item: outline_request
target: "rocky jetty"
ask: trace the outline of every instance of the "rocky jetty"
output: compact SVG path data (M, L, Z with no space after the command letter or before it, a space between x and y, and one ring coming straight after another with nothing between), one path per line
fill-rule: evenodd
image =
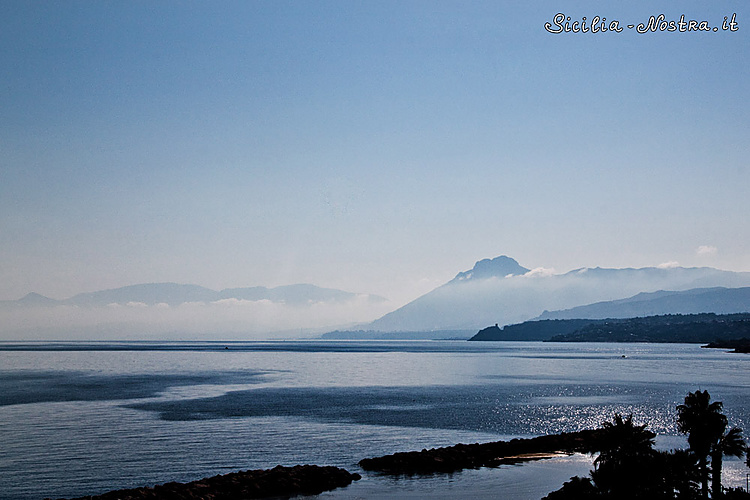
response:
M213 500L255 499L272 497L277 498L290 497L302 494L317 494L348 485L362 477L358 474L353 474L341 468L310 465L299 465L292 467L278 466L272 469L243 471L211 477L188 483L180 483L172 482L157 486L113 491L96 496L85 496L73 500L130 500L153 499L177 500L190 499Z
M718 340L710 343L701 347L705 348L730 349L735 349L731 352L738 353L750 353L750 338L741 338L743 339L729 340Z
M380 457L364 459L358 463L365 470L389 474L423 474L452 472L468 468L491 467L512 463L549 458L561 453L591 453L599 450L607 435L600 429L596 429L524 439L517 439L479 444L459 444L455 446L418 451L397 453Z

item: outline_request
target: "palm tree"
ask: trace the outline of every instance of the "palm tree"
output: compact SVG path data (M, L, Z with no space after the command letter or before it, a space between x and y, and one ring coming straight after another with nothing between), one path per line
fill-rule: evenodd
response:
M595 460L595 464L612 463L619 465L623 462L635 458L639 458L650 454L653 449L655 433L646 429L647 425L634 425L632 413L625 418L619 414L615 414L612 422L604 422L602 427L606 435L599 457Z
M604 422L602 428L604 436L601 445L600 453L594 463L595 468L591 473L592 478L599 491L618 497L629 498L651 498L646 493L653 485L645 479L649 471L649 465L654 455L653 445L656 434L646 429L646 425L635 425L631 414L624 419L620 414L616 414L612 422Z
M722 460L724 455L740 458L743 456L746 450L746 444L742 436L742 428L734 427L719 437L719 441L713 446L711 451L712 477L712 498L720 498L722 495L721 479L722 467Z
M708 391L697 391L687 395L683 404L677 406L678 417L677 422L680 432L687 434L690 450L698 457L701 474L701 490L704 498L708 498L708 478L709 474L707 460L713 446L717 444L723 435L727 425L727 418L722 412L723 406L721 402L710 402L710 396Z

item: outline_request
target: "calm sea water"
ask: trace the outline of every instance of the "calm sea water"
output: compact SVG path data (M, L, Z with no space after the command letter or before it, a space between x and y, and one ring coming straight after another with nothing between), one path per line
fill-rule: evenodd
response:
M723 403L731 424L750 429L750 357L692 345L417 342L298 341L293 342L31 344L0 343L0 499L33 499L81 496L120 488L190 480L233 471L302 463L340 466L363 474L363 479L347 488L323 494L317 498L496 498L539 499L571 476L588 474L592 458L580 455L494 469L471 470L448 475L391 478L361 471L356 463L363 458L402 451L561 432L598 426L616 413L630 414L659 434L658 445L666 449L686 446L675 425L675 408L689 391L706 390ZM748 470L740 460L727 461L724 480L731 485L744 485Z

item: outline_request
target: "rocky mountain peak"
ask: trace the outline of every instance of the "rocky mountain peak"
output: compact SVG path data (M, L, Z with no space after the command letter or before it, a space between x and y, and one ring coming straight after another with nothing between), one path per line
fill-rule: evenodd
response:
M503 278L509 275L522 275L530 271L522 266L514 259L504 255L490 259L484 259L477 262L471 270L458 273L453 281L463 281L472 279L485 279L494 277Z

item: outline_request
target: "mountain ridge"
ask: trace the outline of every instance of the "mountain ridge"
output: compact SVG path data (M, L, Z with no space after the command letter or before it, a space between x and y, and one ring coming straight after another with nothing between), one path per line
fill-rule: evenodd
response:
M674 291L660 290L653 292L642 292L628 298L611 301L603 301L558 311L545 311L533 320L553 319L601 319L639 317L669 314L695 314L707 312L712 312L718 314L726 314L750 312L750 287L729 288L725 287L713 287L709 288L696 288L683 291Z
M642 292L655 292L659 290L683 291L696 288L724 287L729 288L750 287L750 273L729 271L706 267L663 267L659 266L639 268L579 268L558 275L544 268L528 270L509 257L501 256L497 258L478 261L471 270L458 273L455 278L395 310L362 327L363 330L384 331L419 331L479 329L494 323L504 325L518 323L537 317L545 311L562 310L603 301L623 299ZM473 272L490 266L497 260L497 272ZM518 271L527 270L524 274L505 273L509 264Z
M214 302L231 299L253 301L267 300L272 302L296 305L325 301L342 302L359 298L375 302L383 302L388 299L375 295L350 292L308 284L284 285L270 288L261 286L233 288L228 288L216 291L199 285L167 282L143 283L108 289L80 293L66 299L54 299L32 292L19 299L0 301L0 305L7 307L39 307L65 305L84 307L101 307L114 304L123 305L137 303L153 306L161 304L172 306L194 302Z

